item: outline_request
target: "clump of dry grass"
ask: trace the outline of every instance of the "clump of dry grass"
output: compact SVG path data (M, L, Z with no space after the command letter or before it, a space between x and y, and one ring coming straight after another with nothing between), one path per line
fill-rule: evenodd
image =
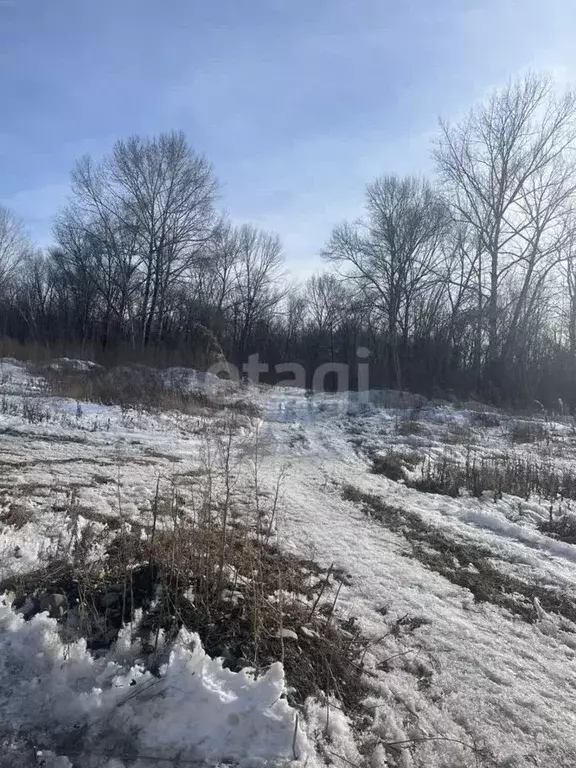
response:
M39 424L50 421L51 413L44 405L39 397L35 396L27 396L19 398L9 398L4 394L0 402L0 413L4 415L15 416L20 416L26 421L32 424Z
M457 422L448 424L446 433L440 436L440 441L446 444L459 445L470 445L474 440L473 433L469 425L463 424Z
M495 412L486 410L487 411L476 411L471 414L470 423L474 426L488 428L494 428L500 426L502 422L501 415Z
M429 459L423 463L420 477L405 480L407 485L421 491L456 497L462 489L479 498L486 492L492 492L496 498L500 498L504 492L528 500L532 494L546 500L554 501L558 499L576 499L576 472L569 469L561 470L549 462L515 456L479 456L469 449L465 461L461 462L445 455L439 460Z
M169 382L160 370L143 365L120 366L108 369L97 366L84 370L59 364L57 368L47 365L29 367L33 372L42 375L51 394L74 399L80 402L90 401L110 405L118 405L126 409L153 411L180 411L186 413L197 413L202 409L221 410L225 408L249 415L258 415L258 409L254 404L240 397L223 400L201 391L189 391L183 381L173 377Z
M224 665L236 672L248 666L262 671L274 661L282 660L294 703L303 704L307 697L330 689L348 710L355 710L366 693L360 658L367 644L353 624L346 631L336 609L340 583L332 569L322 570L313 563L281 552L276 545L242 526L231 527L226 538L225 557L222 561L223 531L214 521L173 520L174 528L146 536L121 530L110 542L103 557L86 566L86 536L76 542L66 559L54 558L44 567L26 575L4 580L0 590L15 592L17 608L33 600L34 612L52 604L66 606L55 613L65 632L73 629L88 639L88 647L95 652L112 645L122 625L133 622L137 609L143 612L137 632L152 662L161 632L168 641L173 640L181 627L198 633L208 654L224 659Z
M390 504L382 497L362 491L352 485L345 485L342 489L342 498L360 505L364 513L392 531L403 536L411 546L411 555L418 561L455 584L467 588L478 602L488 602L506 609L528 622L536 621L538 616L534 606L534 598L538 599L544 610L558 614L572 622L576 622L576 601L572 594L554 586L531 583L508 572L499 566L491 548L471 540L453 538L445 531L433 525L413 509L400 507Z
M405 437L421 435L425 431L423 425L413 418L405 418L397 421L396 430L397 434Z
M541 522L538 526L540 531L554 538L567 543L576 545L576 517L569 515L565 510L559 509L555 509L551 504L548 519Z
M8 508L4 511L0 513L0 522L19 530L34 519L34 515L32 509L24 503L18 501L14 501L8 504Z
M381 474L394 481L405 480L405 469L412 469L420 462L422 457L416 452L410 452L390 451L384 455L373 455L371 471L374 474Z
M228 434L219 436L206 450L205 471L194 475L194 484L187 491L176 477L166 485L159 480L151 508L136 521L125 517L119 505L117 525L109 526L105 516L81 514L92 519L80 529L78 504L71 498L66 511L66 536L37 571L4 579L0 590L16 594L15 606L30 616L44 607L57 618L66 637L84 636L91 651L102 652L114 642L122 626L134 622L138 610L143 617L133 633L139 635L150 670L157 668L161 635L169 645L182 627L198 633L209 656L222 658L225 666L235 671L251 666L257 673L279 659L283 662L293 704L302 704L309 695L335 694L350 715L358 710L367 690L363 658L367 645L353 618L340 617L337 604L344 577L337 568L322 569L311 561L283 552L276 535L281 477L275 490L265 495L259 485L256 459L251 491L238 491L237 467L246 458L233 451L233 423Z
M538 442L547 439L549 435L548 431L543 423L535 421L514 421L509 426L508 431L508 435L511 442L517 444L526 444Z

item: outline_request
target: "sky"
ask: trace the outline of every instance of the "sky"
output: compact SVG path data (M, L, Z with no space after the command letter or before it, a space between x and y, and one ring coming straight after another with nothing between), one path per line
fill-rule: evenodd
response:
M109 152L116 140L137 133L148 137L167 130L184 130L193 148L209 157L222 184L220 205L238 222L248 221L281 234L290 271L299 278L323 268L319 253L335 224L361 215L365 184L377 176L390 173L433 173L430 149L440 116L453 121L510 77L530 69L551 71L563 88L576 80L576 1L565 0L0 0L0 201L17 212L38 244L50 245L52 218L66 202L70 172L76 159L87 152L97 158Z

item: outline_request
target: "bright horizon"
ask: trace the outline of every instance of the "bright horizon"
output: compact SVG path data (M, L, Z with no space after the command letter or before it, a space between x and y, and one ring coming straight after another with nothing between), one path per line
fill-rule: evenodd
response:
M50 245L52 219L66 199L70 172L76 159L87 151L97 158L110 151L115 141L135 133L150 136L166 130L183 130L193 148L210 158L222 186L221 205L236 222L248 221L281 235L290 272L303 278L322 266L318 254L334 225L361 212L365 184L378 175L389 173L431 173L430 144L440 115L452 121L497 85L528 69L549 70L563 86L576 76L576 54L573 49L576 9L568 0L551 0L547 3L484 0L462 6L455 0L415 0L396 9L379 2L249 0L241 5L228 0L212 4L172 0L164 5L126 0L118 7L109 0L87 5L68 0L52 5L38 1L0 0L0 93L4 118L0 126L0 201L14 210L23 220L34 242Z

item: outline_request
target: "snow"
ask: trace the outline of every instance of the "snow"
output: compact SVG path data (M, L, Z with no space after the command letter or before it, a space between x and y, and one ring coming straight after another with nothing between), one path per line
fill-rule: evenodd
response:
M193 369L181 367L171 367L164 372L164 378L167 384L175 386L189 392L202 392L208 395L229 392L233 392L238 389L233 382L229 380L220 378L212 373L199 371Z
M249 386L242 395L258 405L264 417L241 420L234 438L240 474L238 492L254 482L256 463L262 492L272 494L282 476L277 531L281 547L352 575L339 594L338 607L343 616L356 617L364 634L373 640L365 661L374 676L366 710L369 721L359 732L343 713L337 702L309 701L299 716L282 696L285 684L280 663L256 680L247 670L234 674L206 656L197 638L183 632L165 657L158 679L143 669L138 644L126 629L108 656L92 658L81 641L64 645L53 621L43 614L25 622L6 602L0 603L0 736L9 728L33 734L36 746L44 747L46 764L62 768L74 762L74 726L89 727L92 741L101 751L129 747L134 754L248 765L280 764L296 760L311 767L331 759L338 765L403 766L407 768L461 768L492 765L509 768L572 768L576 763L576 625L534 601L533 623L489 602L476 602L471 593L416 558L409 537L364 514L360 505L341 496L346 483L424 521L454 542L486 548L497 571L569 597L576 593L576 546L546 536L537 526L548 517L550 502L538 498L446 497L422 492L369 471L371 454L415 450L423 461L448 456L462 462L472 455L535 457L561 469L575 466L576 438L568 421L540 421L549 438L534 444L512 445L508 437L510 417L499 412L493 426L482 427L473 416L484 409L474 402L461 407L390 392L307 394L303 390ZM50 397L18 361L0 360L0 394L6 403L0 414L0 518L16 502L23 504L30 517L20 528L0 522L0 576L33 569L41 554L54 547L74 508L82 521L104 528L97 520L119 515L128 522L148 519L157 481L166 483L199 469L207 437L226 431L225 413L152 414ZM238 392L236 385L185 368L166 373L167 379L200 391L214 387L224 397ZM420 618L423 624L412 633L389 633L391 623L404 616ZM31 397L45 416L36 424L27 419L22 401ZM122 768L122 749L117 760L101 755L102 766ZM574 514L573 502L562 501L567 513Z
M88 372L102 368L103 367L91 361L81 360L63 357L52 361L47 365L48 369L55 371L64 370L69 370L79 372Z
M420 414L405 417L421 419L426 435L408 443L394 434L394 424L402 415L397 410L372 408L358 414L332 405L340 396L318 397L313 405L293 392L289 399L273 398L275 412L280 415L262 432L271 478L286 463L290 467L284 490L283 534L293 551L312 553L324 566L333 562L353 574L352 584L341 593L341 609L359 618L364 631L373 636L382 634L381 606L389 606L395 615L419 615L430 622L418 632L417 648L388 639L382 648L374 648L374 664L397 653L412 651L380 679L373 728L386 741L442 737L485 747L499 765L521 766L538 765L573 766L576 762L576 658L573 626L563 632L555 619L543 626L536 612L533 626L492 605L474 603L467 589L454 585L411 557L407 540L366 518L353 503L342 500L340 490L344 482L384 498L386 502L419 514L424 520L452 534L456 540L477 542L490 548L505 570L516 571L527 563L533 581L562 586L573 593L576 577L574 546L543 536L532 522L547 516L547 505L531 499L532 517L515 524L509 518L519 499L453 499L425 494L366 472L366 461L349 440L364 436L369 448L407 448L415 445L439 456L447 449L439 440L451 423L468 424L470 414L445 406L427 408ZM475 765L476 753L449 741L422 741L410 756L405 752L406 766ZM490 450L503 449L503 430L492 430ZM421 688L417 674L419 665L430 671L430 688ZM448 446L464 457L466 446ZM304 439L291 439L301 433Z
M257 680L248 669L235 674L223 668L221 660L208 658L196 635L182 631L156 677L146 671L138 657L141 650L126 629L114 649L105 657L95 659L87 652L83 640L64 645L54 620L41 613L27 622L15 613L6 601L1 601L0 609L0 723L26 735L30 745L61 743L60 759L80 760L83 765L94 765L90 758L101 758L99 765L118 768L131 762L134 755L149 759L216 763L229 762L248 768L264 765L272 754L278 762L285 762L313 757L313 751L284 696L285 686L282 665L276 662ZM77 737L80 732L84 737L81 748Z

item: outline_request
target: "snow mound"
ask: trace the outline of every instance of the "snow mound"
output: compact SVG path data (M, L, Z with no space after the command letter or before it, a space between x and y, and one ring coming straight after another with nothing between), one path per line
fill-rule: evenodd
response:
M145 669L139 643L132 641L129 627L123 630L113 650L98 659L87 652L84 640L63 644L55 621L42 613L27 622L14 612L7 598L0 598L0 742L5 752L20 739L20 751L33 744L51 758L46 764L65 766L71 758L76 766L118 768L135 760L201 761L212 764L230 762L247 768L272 763L279 765L298 759L316 763L313 750L298 724L295 711L284 698L285 686L282 664L273 664L267 672L256 679L247 669L237 674L222 667L221 660L208 657L197 635L182 631L174 644L167 650L156 676Z

